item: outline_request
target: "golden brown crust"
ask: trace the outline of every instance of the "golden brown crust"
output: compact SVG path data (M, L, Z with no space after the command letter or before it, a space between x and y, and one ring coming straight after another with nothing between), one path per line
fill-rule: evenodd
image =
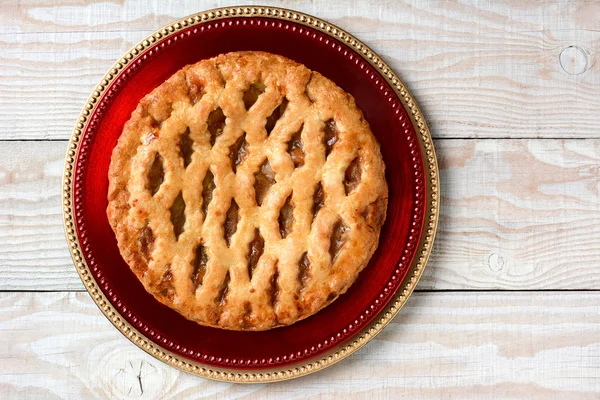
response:
M187 318L204 325L236 330L264 330L293 323L319 311L347 290L375 252L387 207L387 186L379 146L352 97L322 75L284 57L262 52L235 52L186 66L142 99L126 125L113 152L109 172L108 219L116 235L121 254L149 293Z

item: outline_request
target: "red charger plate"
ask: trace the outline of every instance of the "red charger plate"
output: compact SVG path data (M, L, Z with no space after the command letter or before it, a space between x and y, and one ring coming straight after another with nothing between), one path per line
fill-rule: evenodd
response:
M354 352L381 331L403 305L420 277L432 247L437 225L439 199L437 162L428 129L416 102L396 75L378 55L348 33L318 18L288 10L266 7L234 7L208 11L179 20L154 33L125 54L106 75L91 95L80 116L71 138L66 158L63 189L65 230L75 265L89 293L109 320L136 345L162 361L188 372L212 379L245 382L266 382L294 378L325 368ZM331 305L313 316L290 326L262 332L235 332L200 326L161 304L148 294L121 257L106 215L110 156L124 125L141 98L185 65L223 53L240 50L261 50L283 55L321 73L353 95L381 145L389 188L388 212L377 251L350 290Z

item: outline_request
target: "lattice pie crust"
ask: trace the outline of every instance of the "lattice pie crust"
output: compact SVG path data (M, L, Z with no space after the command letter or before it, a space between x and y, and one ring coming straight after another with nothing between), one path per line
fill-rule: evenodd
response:
M187 318L205 325L237 330L264 330L293 323L321 310L351 286L376 249L387 206L387 187L379 145L352 97L322 75L284 57L262 52L235 52L186 66L142 99L126 125L113 153L109 172L108 217L117 238L121 254L149 293Z

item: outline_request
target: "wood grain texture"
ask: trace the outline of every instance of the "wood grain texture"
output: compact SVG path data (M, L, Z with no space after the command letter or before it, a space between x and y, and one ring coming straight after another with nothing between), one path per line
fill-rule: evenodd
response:
M597 137L600 133L597 114L600 109L600 54L600 4L592 1L555 2L479 1L465 4L453 1L430 2L426 1L365 3L357 0L317 0L310 2L269 0L262 3L296 9L324 18L356 35L384 57L407 83L423 109L434 136L440 138ZM89 2L70 0L58 4L53 0L32 0L0 3L0 121L0 139L67 139L80 109L91 90L117 58L130 47L161 26L175 19L213 7L249 3L243 0L184 2L137 1Z
M494 140L471 139L467 140L437 140L436 145L441 171L442 202L440 224L432 257L418 289L600 289L600 168L600 140ZM84 290L69 257L63 231L60 210L60 179L66 142L0 142L0 148L5 156L0 159L0 290Z
M67 142L0 142L0 151L2 155L0 159L0 290L57 290L84 289L73 266L69 264L69 255L62 223L60 190L64 159L67 147Z
M422 288L483 289L600 289L600 276L597 272L600 266L600 140L443 140L436 143L440 166L442 203L439 226L433 255L422 283Z
M83 398L156 399L160 398L261 399L328 399L367 398L375 400L396 398L421 399L459 397L463 399L529 398L534 399L562 398L597 399L600 394L600 376L597 369L600 356L600 293L453 293L416 293L394 321L368 345L348 359L319 373L292 381L265 385L235 385L209 381L183 373L154 359L133 345L109 323L92 302L87 293L1 293L0 300L0 388L4 398Z

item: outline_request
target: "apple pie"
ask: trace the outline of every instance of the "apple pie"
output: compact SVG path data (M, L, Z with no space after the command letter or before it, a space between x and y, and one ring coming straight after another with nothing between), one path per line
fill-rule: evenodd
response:
M116 235L121 255L149 293L161 302L198 324L235 330L263 330L292 324L317 312L348 290L375 252L386 213L388 192L379 145L352 96L321 74L287 58L263 52L231 52L184 67L142 99L128 121L113 152L109 172L108 219Z

